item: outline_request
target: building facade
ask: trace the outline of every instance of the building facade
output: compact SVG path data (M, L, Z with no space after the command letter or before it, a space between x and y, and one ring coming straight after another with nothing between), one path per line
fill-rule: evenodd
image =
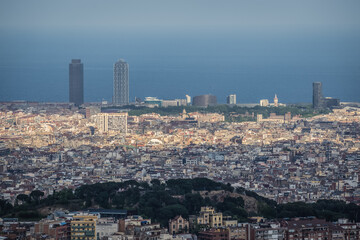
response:
M193 106L200 106L202 107L213 106L217 104L217 100L216 96L212 95L201 95L199 96L195 96L193 99Z
M187 105L191 105L191 96L187 95L185 95L186 99L186 101Z
M324 107L322 105L323 96L322 95L322 83L320 82L314 82L313 85L313 108L317 108L316 109Z
M285 239L291 240L302 239L344 239L344 235L342 227L337 226L330 222L326 222L325 220L319 219L300 219L298 220L283 221L282 226L286 228L285 235Z
M211 229L206 231L200 232L199 232L198 236L198 240L230 240L230 238L229 229L224 229L220 228L218 229Z
M276 93L275 95L274 100L274 106L277 107L279 106L278 102L278 98Z
M91 117L96 126L100 133L116 132L119 133L127 133L127 121L128 113L124 112L126 113L100 113L95 115Z
M269 102L268 99L261 99L260 102L260 106L265 107L269 106Z
M172 234L182 233L185 232L185 233L188 232L189 228L189 222L181 216L177 216L173 219L170 219L169 222L169 233Z
M335 106L340 106L340 99L333 98L329 97L325 97L324 99L323 97L323 106L328 108L337 107Z
M234 94L230 94L232 95L227 96L227 104L236 104L237 103L236 100L236 95Z
M129 67L128 63L121 59L114 64L114 68L113 89L113 104L118 105L125 105L129 104Z
M80 59L72 59L72 61L69 65L69 102L73 103L77 106L83 105L84 101L84 89L83 84L84 86L83 73L83 64Z
M66 240L70 239L70 224L69 222L65 222L49 220L44 220L46 221L40 221L34 225L34 233L32 236L33 239L42 239L42 236L45 235L55 240Z
M114 218L99 218L97 222L96 229L97 239L103 239L110 236L115 233L118 232L118 225L117 220L116 222Z
M202 225L207 225L213 228L214 227L222 227L223 225L222 212L216 213L213 207L209 207L205 206L207 207L201 207L201 210L198 217L197 218L197 224Z
M98 218L96 215L92 215L90 214L88 215L78 215L74 216L72 221L71 222L71 240L93 240L97 239L96 228L96 222Z

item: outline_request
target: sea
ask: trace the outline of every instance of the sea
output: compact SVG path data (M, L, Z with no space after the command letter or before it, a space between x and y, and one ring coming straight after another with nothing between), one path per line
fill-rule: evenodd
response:
M281 103L312 103L312 82L323 82L323 96L338 98L344 102L360 102L360 32L341 31L283 32L244 32L239 30L193 31L181 30L156 31L148 30L137 31L114 29L101 31L81 30L8 30L0 29L0 101L11 101L20 100L46 102L68 102L68 69L71 59L81 59L84 65L84 94L86 102L99 102L103 100L111 102L113 92L113 64L119 59L124 59L129 65L130 100L151 96L166 99L184 98L186 94L193 96L205 94L216 95L219 103L225 103L227 94L237 94L237 103L257 103L261 99L267 99L271 102L276 93Z

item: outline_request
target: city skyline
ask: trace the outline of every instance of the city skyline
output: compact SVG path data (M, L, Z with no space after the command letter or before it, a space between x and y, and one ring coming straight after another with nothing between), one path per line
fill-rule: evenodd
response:
M84 83L85 99L89 102L112 101L112 64L119 56L131 64L130 99L152 95L164 99L182 97L185 93L193 96L210 93L216 95L220 103L225 103L227 94L236 93L238 102L255 102L260 98L270 98L275 91L286 103L312 102L312 96L307 94L311 89L312 82L321 81L324 85L324 95L334 96L346 101L360 102L360 97L356 90L360 88L359 58L360 20L356 10L360 5L359 1L348 1L346 5L339 1L304 1L298 3L279 0L258 4L253 1L230 1L226 4L214 1L206 1L207 11L203 7L204 1L185 1L170 3L162 1L151 4L143 0L140 5L126 1L99 3L91 0L86 2L87 9L83 8L83 1L72 2L64 1L54 4L39 0L29 3L21 0L16 2L4 1L0 3L0 68L0 101L23 100L49 102L68 102L67 66L69 59L76 57L86 63L84 71L88 72Z
M120 59L114 64L113 77L113 96L112 105L127 105L130 103L129 98L129 64L122 59ZM72 61L69 65L69 102L79 106L84 103L84 90L83 85L84 81L83 76L83 64L80 59L72 59ZM312 85L313 86L312 103L313 108L318 109L328 107L338 106L341 100L330 97L323 97L322 90L322 82L313 82ZM204 106L209 106L217 104L216 96L209 94L194 96L195 101L195 105ZM226 97L226 104L232 105L237 104L236 98L236 94L231 94ZM268 106L269 104L268 99L260 99L260 106ZM278 101L277 94L275 94L273 106L278 107ZM144 98L146 98L153 98L158 100L156 101L164 101L150 96ZM186 98L191 98L191 97L186 94ZM211 97L211 101L207 98ZM184 100L188 103L188 99Z

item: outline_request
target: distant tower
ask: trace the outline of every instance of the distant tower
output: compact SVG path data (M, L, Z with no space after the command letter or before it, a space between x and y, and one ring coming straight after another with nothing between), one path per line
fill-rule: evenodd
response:
M187 115L187 113L185 109L183 109L182 116L183 119L186 119Z
M236 104L236 95L234 94L230 94L232 95L227 96L227 104Z
M83 64L80 59L72 59L72 61L69 65L69 102L70 102L74 103L77 107L84 103L83 72Z
M274 102L274 106L277 107L278 107L278 99L276 94L275 93Z
M186 104L189 105L191 104L191 97L189 95L185 95L186 99Z
M118 105L125 105L129 104L129 65L124 60L120 59L114 64L114 68L113 89L113 104Z
M322 108L322 99L323 101L322 92L322 83L320 82L314 82L313 85L313 108L319 109L317 108Z

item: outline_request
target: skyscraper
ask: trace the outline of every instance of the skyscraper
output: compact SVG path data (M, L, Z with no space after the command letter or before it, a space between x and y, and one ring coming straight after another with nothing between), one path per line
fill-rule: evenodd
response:
M120 59L114 65L114 69L113 90L113 104L118 105L124 105L129 104L129 65L124 60Z
M321 108L323 107L322 100L323 102L322 89L322 83L320 82L314 82L313 85L313 108Z
M72 61L69 65L69 102L71 102L78 106L84 103L84 99L83 76L83 64L80 59L72 59Z
M227 96L227 104L236 104L236 95L234 94L230 94L232 95Z

